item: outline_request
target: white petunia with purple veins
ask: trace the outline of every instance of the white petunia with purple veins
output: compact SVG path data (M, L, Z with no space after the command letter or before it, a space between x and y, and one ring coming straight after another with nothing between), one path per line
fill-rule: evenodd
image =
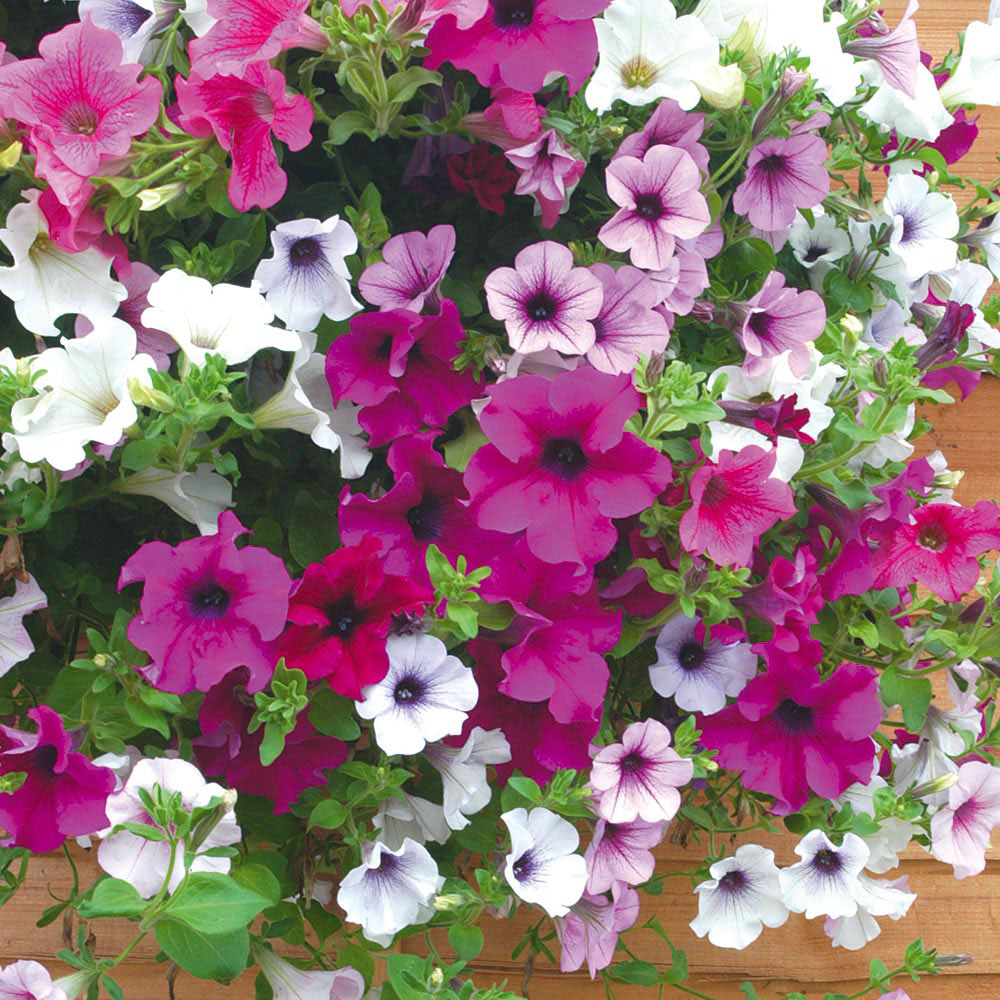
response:
M886 218L893 226L889 247L900 258L907 281L915 281L929 274L947 271L955 266L957 259L957 245L953 238L959 233L959 221L956 204L951 197L937 192L931 192L927 180L916 175L899 174L890 178L881 208Z
M860 950L881 934L881 928L876 920L875 916L887 916L893 920L903 919L918 896L909 891L908 876L904 875L894 880L874 879L863 872L858 876L862 891L856 915L852 917L827 918L824 923L824 931L832 940L833 946L853 950Z
M0 600L0 676L5 675L18 663L26 659L35 650L31 638L23 626L24 617L47 606L47 599L34 577L29 575L27 581L15 580L13 594Z
M836 847L822 830L812 830L796 845L795 851L803 860L779 871L782 900L791 911L804 914L809 920L823 915L832 918L853 917L857 914L859 904L867 900L866 890L858 877L869 859L869 848L855 833L845 833L842 846Z
M440 773L443 789L443 806L445 819L452 830L464 829L469 823L468 817L482 809L490 802L492 790L487 778L487 766L511 761L510 746L502 731L497 729L487 731L477 726L472 729L463 746L454 747L439 743L427 746L422 756Z

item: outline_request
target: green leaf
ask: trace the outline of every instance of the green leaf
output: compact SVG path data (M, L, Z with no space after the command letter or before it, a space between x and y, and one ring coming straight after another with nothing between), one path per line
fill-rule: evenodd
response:
M746 1000L760 1000L760 997L751 981L744 981L738 985L739 990L745 994Z
M318 803L312 810L309 817L308 826L311 829L316 826L331 830L336 829L342 825L347 818L347 811L341 803L333 799L328 799Z
M660 973L657 967L651 963L639 960L634 960L613 965L608 971L612 979L617 982L646 986L657 985L660 981Z
M167 918L163 918L157 922L155 929L157 943L170 959L187 972L197 978L224 981L235 979L246 967L249 945L249 936L245 928L221 934L210 934L197 931L186 924Z
M121 454L121 468L138 472L144 470L153 464L163 449L165 444L164 438L156 437L133 440L126 445Z
M261 864L244 864L232 871L231 876L236 883L262 897L272 905L277 904L281 899L281 887L277 878L270 869Z
M322 508L308 491L301 490L295 498L288 521L289 525L288 539L290 552L295 560L302 566L319 561L337 548L339 543L335 510Z
M455 924L449 928L448 935L449 941L459 959L467 962L473 960L482 950L484 943L484 934L478 927Z
M933 694L930 678L901 673L895 665L891 665L883 671L880 681L880 689L883 702L888 706L899 705L902 711L904 724L910 732L919 732L923 725Z
M360 132L373 139L378 137L378 131L373 120L367 115L359 111L347 111L336 116L329 126L329 143L334 146L343 144L354 134Z
M323 734L349 742L356 740L360 735L361 731L355 717L353 701L337 694L326 685L312 692L309 713L309 720L316 729Z
M166 718L162 712L144 703L142 699L130 694L125 700L125 709L128 716L136 725L144 729L153 729L166 739L170 738L170 730Z
M205 934L227 934L246 927L260 911L269 905L269 899L239 884L227 875L214 872L202 872L189 875L171 900L166 912L169 917Z
M145 911L147 904L132 885L122 880L114 878L108 878L96 883L89 898L80 903L78 912L83 919L117 916L126 917L137 917Z
M427 1000L428 992L426 984L426 961L416 955L394 954L386 957L385 962L390 983L399 1000Z
M442 81L440 74L419 66L410 66L405 70L390 77L386 80L386 88L389 100L394 103L402 104L410 100L421 87L425 85L439 87Z

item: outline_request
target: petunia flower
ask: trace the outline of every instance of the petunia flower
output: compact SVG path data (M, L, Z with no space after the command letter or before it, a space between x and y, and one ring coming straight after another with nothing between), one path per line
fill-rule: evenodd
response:
M564 144L556 130L548 129L539 137L529 144L505 151L505 156L518 170L520 175L514 190L517 195L534 195L541 215L542 228L552 228L557 223L559 215L567 209L570 196L586 169L587 163L576 155Z
M493 152L487 143L476 143L468 153L454 153L447 156L445 160L448 177L455 191L465 194L471 193L485 210L503 216L505 211L503 196L513 188L517 181L517 173L508 166L503 157Z
M825 915L832 918L856 916L860 902L864 901L867 895L859 879L868 857L868 848L858 836L849 832L844 834L842 846L837 847L822 830L812 830L796 845L795 852L803 860L779 871L782 902L793 912L805 914L806 920Z
M959 765L932 741L927 739L920 740L900 746L894 744L890 749L892 768L891 783L897 793L916 787L933 783L937 790L926 792L920 797L931 806L944 807L949 800L948 776L958 774Z
M929 274L947 271L955 266L957 259L957 245L954 238L958 234L959 222L956 204L950 196L931 190L925 178L910 174L897 174L890 177L881 206L884 219L893 225L889 248L899 258L906 281L915 281Z
M548 380L540 376L522 376L493 386L479 422L491 443L475 452L465 472L465 483L476 506L476 518L481 527L511 533L527 529L527 543L533 554L544 561L592 565L609 553L617 537L612 518L628 516L648 507L671 479L670 461L623 428L625 420L638 409L638 395L625 376L613 376L582 368Z
M478 698L478 687L472 671L456 657L449 655L443 641L431 635L415 634L388 637L386 649L389 665L387 674L378 683L362 688L363 699L357 703L358 716L374 721L375 742L386 754L419 754L427 744L461 732L469 709L474 707Z
M986 862L985 854L990 842L991 831L1000 824L1000 772L991 764L971 759L958 768L957 781L947 790L948 802L931 817L931 850L936 859L953 865L955 877L959 879L978 874L984 870Z
M681 800L678 789L687 784L693 776L693 762L680 757L672 748L670 731L655 718L631 724L624 732L621 743L615 743L600 750L593 760L589 781L598 794L597 811L602 818L612 823L627 823L640 819L648 823L671 820L679 809Z
M844 47L844 51L862 59L870 60L877 64L883 80L912 99L916 98L916 83L917 69L921 64L916 25L913 18L919 6L916 0L909 0L903 15L895 28L882 34L872 32L866 37L853 37Z
M707 148L699 142L705 127L705 114L683 110L677 101L668 98L659 101L641 130L627 135L612 155L612 160L627 155L642 160L649 148L658 145L666 145L680 148L688 152L703 173L708 174L709 156Z
M0 676L4 676L18 663L28 658L34 650L31 638L23 625L23 619L28 615L47 606L47 598L34 577L29 574L26 580L14 579L14 593L0 599Z
M744 844L738 848L733 856L716 862L709 867L710 878L694 887L698 897L698 915L689 925L699 938L707 936L713 946L742 950L759 938L765 926L773 928L782 926L788 920L789 910L782 900L778 869L775 863L773 850L754 844Z
M45 704L28 710L27 717L37 724L37 732L29 733L7 726L0 726L0 774L24 773L26 777L17 790L0 794L0 826L6 834L2 844L7 847L23 847L36 854L56 849L70 836L87 836L107 826L106 802L115 785L115 776L111 770L94 765L85 755L71 750L71 740L59 715Z
M349 224L335 215L322 222L316 219L299 219L277 225L270 237L275 254L257 265L254 275L274 313L290 328L300 331L314 331L324 315L335 321L346 319L362 307L351 294L349 271L344 258L357 252L357 237Z
M947 108L953 108L964 104L997 106L1000 102L1000 19L994 19L990 24L975 19L969 24L964 33L960 58L948 78L940 88L940 98Z
M612 887L612 898L587 892L571 908L567 916L556 918L554 922L561 946L560 972L576 972L585 962L591 979L596 978L597 972L610 965L619 942L619 933L633 926L638 918L640 906L638 892L620 883Z
M672 328L675 316L691 314L700 295L710 285L705 259L700 252L679 249L661 270L649 272L648 276L655 285L659 298L656 308L664 317Z
M593 321L600 311L603 293L600 280L587 269L574 265L572 252L565 246L549 240L525 248L516 255L514 268L502 267L491 272L484 283L489 311L494 318L503 321L512 348L519 353L532 353L549 347L567 354L583 354L593 346L596 337Z
M253 953L262 974L271 988L273 1000L361 1000L365 992L365 981L361 973L349 966L342 966L334 970L316 969L302 969L276 954L271 948L253 945Z
M211 855L211 849L230 846L239 842L242 835L232 808L228 809L200 844L190 849L194 855L189 865L186 860L187 844L175 852L166 839L160 840L148 839L128 830L113 831L113 827L127 823L156 825L148 813L141 797L141 792L151 793L156 785L169 794L178 794L182 808L188 813L224 796L225 789L216 784L206 782L198 767L181 759L142 759L137 762L123 788L108 798L108 829L103 832L98 852L98 863L105 872L132 885L143 898L152 898L165 884L168 892L174 892L188 871L229 873L231 863L230 858Z
M129 624L128 640L151 655L151 664L137 669L158 689L181 694L194 690L207 691L235 667L246 666L250 672L249 690L258 691L268 682L277 658L273 643L284 625L291 582L282 560L261 547L248 546L237 550L235 539L248 533L232 511L220 513L217 534L186 540L173 547L159 540L142 545L122 566L118 587L144 580L140 612Z
M388 673L389 665L385 644L393 615L420 610L431 601L433 594L429 589L398 576L385 573L379 553L381 545L376 538L366 537L357 545L342 546L319 562L308 565L293 590L288 610L289 625L281 636L278 655L285 657L288 667L303 671L310 680L325 678L332 689L345 697L361 699L363 686L378 683Z
M0 971L0 1000L71 1000L60 984L61 980L54 983L48 970L39 963L32 960L19 960L9 964Z
M464 829L469 823L468 817L483 809L491 800L492 788L487 778L486 766L506 763L511 760L511 749L505 736L499 729L486 731L475 725L461 746L448 746L440 743L427 746L421 756L439 772L443 787L443 808L446 821L452 830Z
M878 831L861 836L871 852L865 869L877 874L883 874L899 865L899 854L910 844L915 828L910 821L890 816L877 821ZM888 787L888 782L875 773L866 785L860 782L850 785L836 801L841 804L849 804L857 815L865 814L874 820L877 813L875 794L880 790Z
M797 209L810 209L820 204L830 191L830 178L825 165L827 153L826 143L814 134L799 134L785 138L769 138L757 143L749 153L744 180L733 193L732 206L736 212L747 217L752 225L766 232L773 232L784 229L794 221Z
M828 917L824 922L824 931L830 938L833 946L858 951L880 935L881 929L874 916L887 916L894 920L902 919L909 911L917 896L909 890L908 876L904 875L894 880L874 879L862 871L858 877L861 889L857 913L851 917Z
M141 58L148 43L167 28L179 13L195 35L204 35L215 21L206 12L206 0L122 0L80 0L78 11L81 22L88 16L98 26L114 31L122 41L125 62L143 62Z
M218 527L218 517L224 509L232 506L232 483L217 473L211 463L200 463L194 470L177 472L152 466L118 480L115 484L115 491L122 494L152 497L164 503L179 516L195 525L202 535L216 534Z
M655 858L652 851L662 840L665 830L664 823L636 820L626 823L611 823L603 819L597 819L592 839L584 854L588 872L587 893L602 893L611 889L617 881L632 885L639 885L649 880L655 871Z
M438 310L440 285L454 255L456 234L453 226L445 224L432 227L426 234L416 230L391 237L381 248L382 260L368 266L361 274L358 285L364 299L382 310L403 309L419 313L426 307L431 312Z
M814 215L812 225L804 217L798 216L790 227L788 234L788 243L796 260L805 268L812 272L810 282L820 278L829 270L829 266L846 255L851 249L850 238L843 228L838 226L836 219L828 215Z
M228 187L229 197L234 207L243 213L255 206L269 208L281 199L287 189L287 176L279 165L271 134L296 152L309 145L314 114L309 100L304 95L288 96L284 74L266 63L253 63L243 68L241 76L221 75L217 66L214 75L204 77L193 71L186 79L178 76L175 80L179 110L179 123L191 136L202 137L214 136L221 147L232 154L233 168ZM191 47L211 36L193 41Z
M544 807L530 809L518 808L504 812L501 817L511 836L511 849L505 858L504 877L516 895L526 902L538 905L551 917L565 916L583 894L588 875L584 858L576 852L579 842L579 835L571 823Z
M446 820L443 806L418 796L410 795L404 792L402 799L396 798L383 799L372 819L373 826L379 830L379 838L389 849L398 850L407 837L421 844L431 841L443 844L451 838L451 829Z
M407 838L399 850L392 851L377 841L363 845L362 863L343 876L336 898L348 921L360 924L365 938L386 948L397 933L410 925L424 923L433 915L432 902L445 880L439 875L436 862L423 846Z
M619 210L600 230L598 236L601 242L610 249L629 253L631 262L638 267L660 270L666 267L674 251L677 240L696 237L708 227L711 217L705 198L700 194L701 173L696 163L685 150L674 147L657 145L649 148L641 159L625 156L610 161L605 174L608 194Z

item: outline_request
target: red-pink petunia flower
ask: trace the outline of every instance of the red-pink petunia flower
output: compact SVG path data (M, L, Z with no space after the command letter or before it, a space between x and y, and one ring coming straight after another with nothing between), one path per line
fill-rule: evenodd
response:
M378 538L366 537L359 544L341 547L318 563L310 564L294 588L288 610L289 625L281 636L279 650L289 668L301 670L310 679L325 678L332 689L339 694L359 701L363 686L378 683L388 671L386 640L393 616L422 609L433 599L433 593L425 587L384 571Z
M552 228L557 223L560 213L566 210L570 196L586 169L586 162L573 154L566 146L554 129L549 129L531 143L506 151L505 156L521 173L514 190L516 194L534 196L540 209L542 228Z
M310 142L313 110L309 100L300 94L289 98L282 72L258 61L245 67L241 76L215 75L205 78L194 72L186 79L179 77L175 80L182 127L193 136L204 137L214 134L220 146L232 154L233 168L229 186L230 200L240 212L255 206L267 209L281 199L287 187L287 176L279 165L272 139L272 134L293 150L303 149Z
M670 461L631 433L624 433L624 422L638 410L639 397L626 376L611 376L585 367L564 373L551 380L535 375L520 376L490 387L490 400L479 421L490 442L474 454L465 472L465 483L476 506L476 519L482 527L514 534L526 528L527 545L539 559L591 566L610 552L617 537L612 518L626 517L647 508L672 478Z
M470 70L485 87L500 81L516 90L531 94L540 90L549 73L562 73L568 80L570 94L575 93L593 70L598 52L597 34L592 19L607 7L611 0L491 0L483 17L468 28L460 28L454 17L442 17L432 28L425 42L430 53L424 64L432 70L449 60L456 68Z
M204 36L192 40L189 46L192 68L199 76L218 74L241 74L252 63L270 61L282 51L297 47L323 52L330 44L329 39L315 20L306 13L311 0L208 0L207 13L217 21Z
M468 153L448 155L445 160L449 178L453 187L457 192L465 194L471 193L483 208L502 216L506 210L503 196L513 188L517 181L517 173L508 166L502 156L492 151L486 143L477 143Z
M754 547L763 533L781 519L793 516L797 512L789 485L770 476L777 458L774 450L767 451L751 444L737 452L721 451L717 463L707 462L693 474L690 485L692 506L681 518L679 529L681 543L690 553L705 553L717 563L728 563L739 566L749 566Z
M107 827L106 800L115 787L115 775L110 769L94 765L85 755L72 751L70 737L64 730L62 718L48 706L40 705L27 713L37 725L37 733L28 733L6 726L0 726L0 775L24 773L26 778L16 791L0 794L0 826L7 835L2 842L4 846L23 847L37 854L58 848L68 836L85 836Z
M886 523L871 534L881 542L873 557L875 572L874 586L879 588L906 586L920 582L944 600L958 601L975 586L981 571L977 556L1000 547L1000 529L997 506L988 501L981 501L973 508L941 503L929 504L913 511L913 524Z
M185 540L173 548L160 540L143 544L121 569L118 588L144 580L140 612L129 625L128 638L134 645L150 654L152 663L138 670L158 689L181 694L208 690L232 669L245 665L250 671L249 689L261 690L270 678L277 659L273 643L284 626L291 582L283 561L263 548L249 546L238 550L235 539L249 532L230 510L219 514L218 534Z

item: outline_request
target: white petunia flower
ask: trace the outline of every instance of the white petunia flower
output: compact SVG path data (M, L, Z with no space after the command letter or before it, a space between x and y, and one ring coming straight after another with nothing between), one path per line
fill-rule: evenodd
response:
M472 671L456 657L449 655L442 640L426 634L390 636L386 644L389 666L387 674L379 683L365 687L362 692L363 698L355 708L363 719L374 720L375 743L387 754L418 754L428 744L461 732L468 713L478 702L478 688Z
M49 349L31 359L31 372L40 374L34 383L39 395L16 401L11 410L11 420L19 453L26 462L45 461L59 471L69 471L86 459L84 444L93 443L115 446L137 418L137 410L129 394L129 381L150 385L149 370L155 366L152 358L143 354L136 356L136 334L128 324L110 316L95 321L94 331L86 338L66 339L61 347Z
M914 828L911 822L894 817L889 817L879 821L879 829L877 833L866 835L862 837L870 852L866 868L876 874L883 874L899 865L899 852L905 849L912 839ZM841 805L850 804L855 813L875 817L874 795L879 790L888 787L888 783L875 772L868 784L854 783L847 788L837 800Z
M34 650L32 640L23 626L23 618L35 611L47 607L47 599L34 577L29 575L27 581L15 580L13 594L0 600L0 676L5 675L18 663L28 658Z
M943 785L950 775L958 775L958 765L943 751L928 739L922 739L917 743L911 743L900 747L892 745L890 752L894 767L892 781L895 791L899 794L909 789L935 782ZM946 786L936 791L931 791L921 796L923 801L935 806L943 806L948 802L949 794Z
M179 346L191 363L202 366L209 354L220 354L231 365L246 361L259 350L270 347L292 352L300 346L299 336L293 331L280 329L272 325L274 315L255 285L248 288L223 283L214 286L206 280L173 268L168 271L150 287L147 296L150 307L142 313L142 325L167 333Z
M164 503L179 516L196 525L203 536L217 533L219 513L232 505L232 484L224 477L218 474L210 463L202 463L192 472L178 472L151 467L126 477L116 484L116 490L121 493L153 497Z
M358 478L363 474L372 456L364 441L358 418L359 407L344 399L335 407L325 371L325 356L315 352L316 338L315 333L299 333L300 343L296 349L285 381L277 392L260 405L252 414L257 429L290 429L309 435L317 446L331 452L340 451L341 473L346 478Z
M979 21L972 21L965 30L960 59L950 76L940 88L940 97L946 107L953 108L963 105L1000 105L1000 20L989 24Z
M689 923L692 930L700 937L708 936L710 942L717 947L743 949L759 937L764 926L775 928L784 925L789 915L789 908L782 902L778 868L775 864L773 851L755 844L747 844L738 848L734 856L714 863L709 869L710 879L699 884L694 890L698 895L698 916Z
M426 799L404 793L405 799L390 798L382 800L372 822L380 832L380 839L389 849L398 850L407 838L424 845L428 840L440 843L446 843L452 833L444 816L443 807Z
M600 112L608 111L616 99L632 105L642 106L664 98L673 98L685 111L693 108L701 98L695 82L719 62L719 45L699 19L691 15L677 17L675 7L665 0L614 0L601 17L594 22L598 36L599 64L585 92L585 100L590 107Z
M858 110L862 116L888 130L893 130L902 136L929 142L936 140L942 131L953 123L953 118L942 102L934 77L928 69L921 64L916 65L915 92L913 97L885 82L879 69L870 61L863 71L867 82L878 85L878 89Z
M365 990L364 977L356 970L350 967L344 967L333 970L306 970L292 964L269 948L254 942L251 951L271 989L273 1000L361 1000Z
M586 863L582 855L575 853L579 845L579 834L572 824L546 808L536 807L529 811L519 808L505 812L500 816L511 835L511 850L505 860L504 876L516 895L526 902L539 905L552 917L565 916L571 907L582 897L588 877Z
M908 409L907 416L901 429L883 435L880 439L851 457L847 463L848 468L857 473L866 465L878 469L890 462L903 462L914 452L914 446L908 439L913 430L916 414L915 405L911 404Z
M50 240L47 220L37 202L41 192L34 189L25 195L26 201L15 205L7 215L6 228L0 230L0 240L15 259L12 267L0 267L0 291L14 302L15 313L20 323L32 333L43 336L57 336L60 332L53 321L66 314L81 314L95 322L112 316L128 295L125 286L110 277L111 259L93 247L78 253L67 253Z
M983 670L971 660L966 659L948 669L946 684L948 693L952 700L957 711L964 713L974 709L978 703L978 682Z
M908 278L902 257L884 246L882 254L872 248L876 230L892 222L883 217L873 221L848 220L848 227L853 249L851 266L870 273L872 277L884 280L893 285L899 300L906 307L926 299L930 280L926 276L913 280ZM886 300L877 292L875 301L883 305Z
M930 191L927 180L915 174L898 174L890 177L881 207L886 219L894 224L889 246L901 259L907 280L914 281L932 273L946 271L954 267L957 261L957 245L954 239L960 229L956 204L950 196Z
M846 231L838 226L835 219L828 215L816 215L812 227L800 214L789 229L788 240L794 256L799 263L811 271L810 281L815 277L821 282L822 277L834 262L845 256L851 249L850 237Z
M824 931L832 940L832 945L850 950L860 950L881 934L881 929L874 916L887 916L896 921L905 917L916 898L916 894L909 892L908 876L904 875L894 880L876 880L862 872L859 876L859 883L862 889L862 896L859 900L857 914L847 917L828 917L824 923Z
M78 14L82 21L88 14L94 24L114 32L122 39L125 63L142 61L144 51L153 38L167 29L179 12L196 35L206 34L216 19L206 13L206 0L167 0L80 0ZM151 46L144 54L151 58L156 52Z
M995 277L1000 278L1000 212L982 220L978 226L960 238L960 242L981 250L984 254L989 268Z
M779 876L782 900L792 912L804 913L808 920L819 916L840 917L852 917L857 913L859 902L867 898L858 877L869 859L869 848L859 837L852 833L845 834L843 845L837 848L822 830L812 830L796 845L795 851L803 860L780 871Z
M377 841L364 845L362 864L345 874L337 894L337 904L344 910L347 920L361 925L363 936L386 948L398 932L411 925L426 922L433 914L432 901L444 883L435 861L423 846L408 837L397 851L393 851Z
M866 320L861 337L862 341L887 352L899 339L913 346L919 346L926 342L926 337L922 330L910 322L911 313L894 300L890 300L881 308L874 311Z
M349 224L335 215L322 222L315 219L302 219L279 224L271 234L274 255L258 264L254 277L266 293L267 303L288 327L308 331L314 330L324 315L333 320L343 320L357 312L362 306L353 296L345 258L358 250L357 237Z
M490 801L492 792L486 773L487 765L509 762L511 758L510 745L500 729L487 731L475 726L462 748L436 744L426 747L422 756L441 774L443 789L443 805L446 821L452 830L461 830L469 824L468 817L483 809Z
M953 301L961 305L968 305L973 308L974 319L965 332L970 339L969 354L977 353L983 345L995 349L1000 348L1000 332L987 322L981 308L982 303L994 283L990 269L969 260L959 260L955 267L949 271L933 275L930 280L931 291L942 302ZM943 317L944 307L931 307L932 315Z

